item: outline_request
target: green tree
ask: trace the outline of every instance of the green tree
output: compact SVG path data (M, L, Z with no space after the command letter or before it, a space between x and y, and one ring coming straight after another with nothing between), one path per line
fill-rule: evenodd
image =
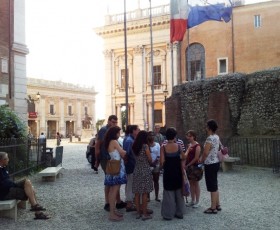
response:
M17 138L26 137L27 135L27 127L25 123L19 118L17 114L8 107L4 105L1 105L0 108L0 119L1 117L0 124L0 138L13 138L11 137Z
M99 131L103 124L105 120L106 119L100 119L102 120L97 120L96 125L97 133Z

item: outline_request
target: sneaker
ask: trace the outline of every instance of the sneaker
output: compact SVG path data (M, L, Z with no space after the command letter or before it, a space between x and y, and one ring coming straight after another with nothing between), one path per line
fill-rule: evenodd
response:
M191 207L196 208L200 207L199 206L199 202L197 202Z
M126 207L126 202L121 201L121 202L116 204L116 208L118 209L122 209Z
M108 202L106 205L105 203L104 210L105 210L109 212L110 210L110 206Z
M186 204L187 207L190 207L194 205L195 204L192 200L191 202L187 203Z

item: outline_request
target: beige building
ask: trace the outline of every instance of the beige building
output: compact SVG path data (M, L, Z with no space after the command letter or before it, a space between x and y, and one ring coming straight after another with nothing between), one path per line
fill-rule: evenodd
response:
M149 17L149 9L138 9L135 11L127 13L128 22L127 20L128 68L128 102L129 106L128 111L128 119L130 124L138 124L141 129L151 129L152 99L151 78L151 55ZM125 92L125 69L124 46L123 13L118 15L106 15L105 27L95 28L96 33L104 39L104 43L106 90L106 109L105 113L107 118L111 114L115 114L121 118L121 112L126 103ZM174 55L176 56L178 51L177 44L173 45L169 44L169 5L164 5L153 9L153 48L154 52L153 61L154 83L154 122L161 125L165 124L164 104L165 98L171 92L172 82L170 75L171 49L174 49Z
M47 138L54 138L57 131L65 137L69 136L71 134L76 136L91 137L94 131L96 122L95 111L95 101L96 93L94 87L86 88L76 85L59 81L52 81L32 78L28 78L27 87L27 95L26 102L28 105L28 125L32 134L37 137L42 132L46 133Z
M234 72L242 72L249 73L259 70L279 66L280 62L279 52L280 48L280 25L277 21L280 1L270 1L262 3L247 5L243 5L243 1L234 1L240 5L233 8L233 19L228 23L212 21L208 21L187 31L183 41L171 44L169 42L170 37L169 26L170 19L169 4L152 8L153 56L154 88L154 123L165 126L165 97L171 95L173 86L189 81L200 80ZM128 87L128 119L130 124L138 124L141 128L152 129L152 117L151 60L149 9L138 9L127 13ZM115 114L120 118L122 109L126 105L125 88L124 29L123 14L107 15L105 19L105 26L94 29L96 33L103 38L104 42L106 93L106 115Z

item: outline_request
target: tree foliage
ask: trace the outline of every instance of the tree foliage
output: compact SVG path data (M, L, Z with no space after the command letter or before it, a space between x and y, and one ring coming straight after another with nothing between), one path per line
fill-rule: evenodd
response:
M103 124L105 120L106 119L103 119L99 120L101 119L97 120L96 125L97 133L99 131Z
M11 137L17 138L26 137L27 135L27 127L25 123L19 118L17 114L8 107L4 105L0 106L0 138L13 138Z

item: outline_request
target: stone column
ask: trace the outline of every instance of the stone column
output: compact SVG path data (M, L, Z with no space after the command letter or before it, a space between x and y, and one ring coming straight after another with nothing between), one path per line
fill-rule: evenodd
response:
M164 86L166 86L167 85L166 72L166 55L163 55L161 56L162 60L162 64L161 62L162 69L161 84ZM164 87L162 89L166 89Z
M113 56L114 58L113 51L114 50L106 50L102 53L104 54L105 62L104 64L105 68L104 75L105 73L105 85L106 83L105 90L105 106L106 104L105 111L105 117L107 117L114 113L114 103L112 95L113 95L114 76L114 63Z
M133 77L134 73L138 74L138 73L133 71L133 60L130 58L128 61L128 79L129 77L128 82L128 91L132 93L133 91L134 86L133 83Z
M180 67L180 63L178 61L178 46L179 48L178 42L174 42L176 43L173 43L173 64L174 78L173 80L174 86L177 85L178 85L179 74L180 72L178 71Z
M40 121L40 131L39 131L40 133L43 132L46 134L46 130L47 132L46 127L47 127L46 122L45 113L46 115L45 106L45 97L43 96L41 96L40 101L39 108L38 112Z
M118 126L121 126L121 104L117 104L116 107L116 114L118 118Z
M167 63L166 70L167 74L166 79L167 89L170 93L170 89L171 90L173 86L172 83L173 83L172 76L172 53L171 51L173 46L172 43L167 43L166 47L167 51L166 62Z
M64 114L64 98L60 98L59 101L59 112L58 110L60 117L60 131L63 136L66 136L66 126Z
M147 107L148 113L148 130L152 130L153 129L152 124L152 109L151 102L148 102L147 105L148 109Z
M131 115L132 116L131 121L135 124L139 125L140 128L143 129L145 121L145 112L144 114L146 104L143 102L145 102L144 98L144 93L146 90L145 79L146 77L144 69L145 63L144 50L144 46L138 46L133 49L134 58L133 59L133 70L134 74L133 78L134 96L133 107Z
M163 102L162 111L162 123L164 127L166 123L166 104L167 103Z
M76 118L77 116L76 124L76 128L75 126L77 133L77 135L81 135L81 128L82 130L81 125L82 127L81 123L82 119L81 114L81 102L78 98L77 103L77 114Z
M129 109L130 113L130 118L129 121L130 119L130 124L134 124L134 115L135 117L134 110L134 105L132 102L130 105L129 103L130 111Z

